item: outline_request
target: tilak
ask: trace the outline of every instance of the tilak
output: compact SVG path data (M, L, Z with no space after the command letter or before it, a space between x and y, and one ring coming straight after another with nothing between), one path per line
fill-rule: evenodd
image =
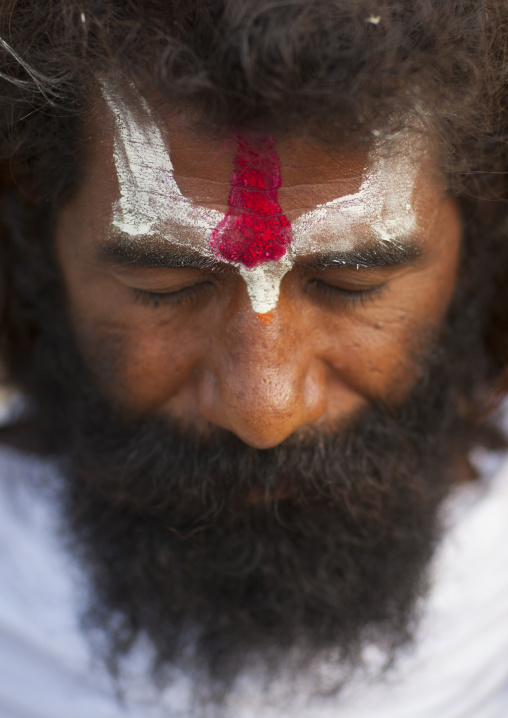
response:
M267 261L279 261L284 255L292 237L291 224L282 212L278 200L278 189L281 184L280 163L273 138L257 138L248 140L239 137L234 163L234 168L230 180L231 188L228 201L229 210L213 231L210 243L215 255L220 259L241 264L248 269L252 269Z
M278 200L278 189L281 185L280 164L273 137L238 138L230 186L228 214L198 204L183 195L175 179L166 128L135 87L131 86L133 102L127 101L123 93L105 80L102 84L103 95L115 119L114 157L120 193L113 207L112 226L132 239L160 235L172 243L235 265L246 286L252 308L262 323L268 324L279 299L281 282L299 256L346 250L357 243L358 227L364 236L366 227L377 242L397 243L412 235L416 227L416 215L412 205L416 174L413 151L409 136L401 135L398 145L405 150L398 153L396 164L390 162L373 146L358 192L339 196L300 215L291 224L282 212Z

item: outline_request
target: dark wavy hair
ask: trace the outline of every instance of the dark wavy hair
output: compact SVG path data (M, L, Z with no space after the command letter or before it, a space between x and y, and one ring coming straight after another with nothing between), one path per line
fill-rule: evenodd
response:
M467 277L466 293L480 298L470 322L478 322L479 343L486 349L474 382L463 381L463 401L478 414L477 397L501 385L508 354L508 202L508 2L504 0L0 0L0 354L8 380L28 389L44 322L52 319L43 313L45 297L58 279L50 258L52 227L60 207L76 186L87 143L82 128L97 89L97 76L119 74L156 87L172 105L183 110L201 126L227 133L247 128L272 132L303 133L333 144L368 141L378 132L391 132L415 115L434 139L449 192L458 199L464 227L463 277ZM459 311L469 312L466 301Z

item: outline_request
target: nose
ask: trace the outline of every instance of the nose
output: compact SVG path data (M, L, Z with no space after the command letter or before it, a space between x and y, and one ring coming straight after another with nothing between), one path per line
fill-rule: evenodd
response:
M298 321L277 309L272 324L264 326L251 311L238 318L233 327L229 327L215 344L210 356L200 372L198 392L198 410L205 420L232 432L248 445L261 449L276 446L295 431L319 419L327 409L326 367L309 340Z

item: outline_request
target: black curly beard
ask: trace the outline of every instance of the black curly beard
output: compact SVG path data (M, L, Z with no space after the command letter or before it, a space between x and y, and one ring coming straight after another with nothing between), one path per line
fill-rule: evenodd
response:
M442 329L432 335L426 328L414 342L421 347L414 360L420 379L401 406L370 405L347 426L295 435L273 449L255 450L219 428L203 439L159 416L126 416L100 392L91 376L110 376L115 363L86 367L64 312L55 308L39 342L37 367L31 377L31 393L39 407L46 443L59 452L63 468L62 509L70 545L89 576L85 626L89 636L98 637L113 675L121 672L122 661L140 636L147 636L155 654L151 678L162 686L176 665L194 674L201 692L220 704L237 676L256 660L273 678L290 664L297 675L313 658L335 657L338 683L346 673L362 664L362 649L373 642L383 649L388 664L413 637L420 604L427 590L427 568L440 536L439 507L453 482L451 464L464 453L471 437L470 424L459 415L457 398L482 370L482 346L476 339L478 327L459 296ZM467 346L471 362L463 362Z
M439 536L438 508L450 485L449 464L457 428L449 374L442 351L433 351L425 360L424 377L404 404L394 409L373 404L346 429L292 437L271 450L254 450L223 430L214 431L204 440L158 417L122 418L94 388L84 368L71 386L88 387L73 404L67 400L65 412L70 449L63 460L64 474L63 509L71 542L90 579L86 626L91 635L100 636L111 671L116 672L139 635L148 636L155 652L153 678L163 683L168 670L190 656L188 668L217 701L252 660L259 658L273 677L296 646L305 660L333 653L338 661L338 676L361 663L362 648L372 641L384 649L388 661L411 639L419 604L427 589L426 570Z

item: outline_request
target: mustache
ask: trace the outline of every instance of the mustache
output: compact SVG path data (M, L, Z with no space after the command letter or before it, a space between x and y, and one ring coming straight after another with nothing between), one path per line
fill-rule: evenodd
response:
M407 465L402 472L397 456L406 456L414 479L414 490L418 494L418 477L425 469L432 455L432 463L438 459L446 429L436 418L435 406L422 410L421 394L426 392L423 382L397 410L378 404L369 406L359 413L349 427L307 431L303 434L291 436L278 446L263 450L252 448L227 431L215 428L205 438L160 417L120 419L111 407L97 397L92 411L88 406L84 417L74 424L82 428L72 443L72 450L65 460L72 466L76 484L82 493L90 492L105 501L142 514L166 516L178 512L181 517L202 514L209 518L250 505L278 506L282 502L302 507L320 504L345 504L353 498L355 506L366 508L373 493L382 494L392 487L403 481L407 488ZM436 393L444 407L450 399L445 386ZM450 416L445 410L438 415Z

